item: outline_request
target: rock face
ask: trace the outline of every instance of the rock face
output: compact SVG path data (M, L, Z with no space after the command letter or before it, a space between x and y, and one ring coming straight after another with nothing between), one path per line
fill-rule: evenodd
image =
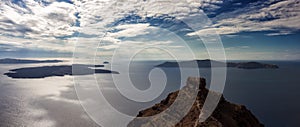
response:
M181 91L188 92L191 88L199 87L196 99L188 113L180 120L181 121L174 126L177 127L264 127L253 114L244 106L231 103L225 100L223 96L221 98L219 103L217 107L209 118L205 122L199 123L199 115L209 91L205 87L206 84L205 79L201 78L189 77L186 85ZM167 123L170 122L165 118L169 118L160 116L156 117L154 115L158 114L164 111L170 107L178 96L179 91L175 91L177 92L170 93L167 98L163 100L159 103L150 108L140 111L136 118L129 123L127 127L169 127ZM138 118L146 117L150 116L154 116L153 119L144 120ZM185 99L181 100L182 106L186 106L184 105Z

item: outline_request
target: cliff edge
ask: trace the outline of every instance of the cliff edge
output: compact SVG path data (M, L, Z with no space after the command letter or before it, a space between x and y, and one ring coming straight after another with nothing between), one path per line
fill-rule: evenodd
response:
M217 107L209 118L205 122L199 123L199 115L209 91L205 88L206 82L204 78L189 77L187 81L187 85L180 90L188 93L189 89L195 88L195 86L199 88L197 96L195 101L188 113L180 120L181 121L174 126L177 127L263 127L264 125L260 123L256 117L244 106L231 103L225 100L223 96L221 98L219 103ZM129 123L127 127L167 127L169 121L165 118L157 117L156 119L154 115L158 114L164 111L171 106L174 102L178 95L179 91L177 91L169 94L166 99L162 100L160 103L156 104L152 107L139 112L136 118ZM149 116L154 116L154 118L146 121L138 118L145 117ZM187 106L183 103L186 101L182 98L179 98L183 104L180 106Z

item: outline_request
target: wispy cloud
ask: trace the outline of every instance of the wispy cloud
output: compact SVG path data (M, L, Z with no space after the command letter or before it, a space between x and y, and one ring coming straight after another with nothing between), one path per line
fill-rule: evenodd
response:
M36 49L47 50L61 52L72 52L74 44L78 42L88 46L93 43L99 43L101 40L103 50L110 50L123 43L131 41L137 41L150 44L155 44L159 45L162 43L151 43L154 41L161 42L166 40L160 38L164 36L159 29L162 28L170 30L180 36L191 39L197 34L204 35L216 33L222 35L234 36L236 34L243 32L248 32L267 31L266 35L269 36L293 34L295 32L300 30L300 9L300 3L296 0L272 0L260 1L256 0L252 1L240 0L229 1L221 0L205 0L198 2L191 0L186 1L182 0L159 1L155 0L143 1L134 1L130 0L126 1L108 0L70 0L63 1L49 0L45 1L29 0L21 0L19 1L1 1L0 6L0 43L4 47L0 50L13 51L19 48ZM199 14L204 11L212 20L211 26L202 22L198 23L203 29L196 31L192 31L181 21L186 17ZM175 44L167 44L177 49L184 46L176 44L175 40L170 41ZM192 20L196 23L200 21Z
M280 0L274 1L255 1L251 3L247 3L248 5L241 6L240 8L235 8L232 10L228 9L223 9L222 13L214 15L212 19L214 21L214 25L212 27L200 30L196 32L187 34L191 36L197 34L208 34L212 31L216 31L217 33L222 35L233 34L244 32L266 31L273 32L266 35L272 36L275 35L283 35L292 34L292 33L300 30L300 26L298 22L300 21L300 3L295 0L286 0L278 1ZM216 13L218 8L211 10L207 10L208 13ZM210 4L222 7L223 5L221 2L217 4L213 2ZM226 10L231 10L227 12Z
M22 36L37 39L43 37L58 37L72 35L76 29L77 29L75 25L76 19L75 15L76 11L75 7L71 4L62 2L54 2L47 6L45 6L37 2L33 1L23 1L22 6L15 4L10 1L6 1L0 4L1 12L0 18L1 24L0 23L1 32L7 35L14 36Z

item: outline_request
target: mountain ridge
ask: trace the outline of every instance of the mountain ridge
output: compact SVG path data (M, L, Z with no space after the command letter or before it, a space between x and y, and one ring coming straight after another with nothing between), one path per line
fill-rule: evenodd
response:
M212 66L215 67L227 67L243 69L277 69L280 67L274 64L269 64L252 61L248 62L223 62L214 60L206 59L204 60L192 60L188 61L170 62L165 62L154 67L163 67L170 68L179 67L196 68L194 67L203 68L211 68Z

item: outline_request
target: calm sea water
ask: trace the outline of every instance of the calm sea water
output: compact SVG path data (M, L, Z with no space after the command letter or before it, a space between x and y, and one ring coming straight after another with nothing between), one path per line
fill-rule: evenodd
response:
M59 77L51 77L43 79L12 79L2 75L10 69L28 66L41 66L44 64L36 64L32 65L0 65L1 74L0 87L0 126L97 126L85 113L78 102L76 96L73 86L73 81L71 76ZM228 68L227 77L224 93L225 98L234 103L246 105L259 120L267 126L272 127L291 127L300 126L300 77L300 62L267 61L262 62L280 65L280 69L266 69L246 70L242 69ZM135 102L127 99L119 93L117 91L112 83L111 76L98 74L97 79L101 85L112 89L103 90L104 95L111 104L118 110L124 113L129 114L134 116L140 110L151 106L167 96L167 94L181 88L188 76L193 76L196 74L192 74L181 77L177 68L165 68L164 70L167 77L167 85L165 90L161 96L150 102L144 103ZM139 62L132 65L130 71L131 81L136 87L142 90L146 89L150 86L149 75L154 66L162 62L157 61L153 62ZM200 76L207 78L208 85L210 81L210 69L200 69ZM161 78L155 76L152 78Z
M252 70L228 69L226 86L224 92L225 97L229 100L236 103L242 104L247 106L262 123L269 127L293 127L300 126L300 85L300 62L285 62L267 61L265 62L277 64L281 67L279 69L271 70L264 69Z

